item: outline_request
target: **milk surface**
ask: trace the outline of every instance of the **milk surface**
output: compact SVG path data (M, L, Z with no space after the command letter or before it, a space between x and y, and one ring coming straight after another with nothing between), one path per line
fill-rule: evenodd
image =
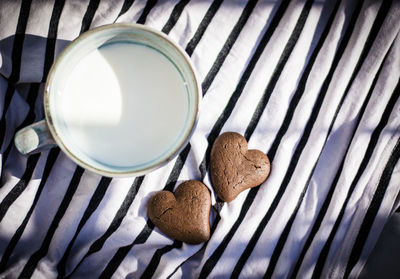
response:
M164 154L177 142L183 131L188 112L188 98L184 82L180 74L173 64L162 54L147 46L131 43L114 43L102 47L90 53L78 62L76 66L67 78L65 88L61 91L62 101L62 115L65 125L65 133L69 139L68 145L101 164L120 167L130 167L148 163L159 158Z

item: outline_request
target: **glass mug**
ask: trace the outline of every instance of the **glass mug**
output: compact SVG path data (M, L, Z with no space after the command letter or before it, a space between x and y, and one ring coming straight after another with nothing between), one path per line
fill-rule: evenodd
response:
M146 26L134 24L111 24L92 29L82 34L62 51L52 67L47 78L44 95L44 103L45 119L22 129L16 133L14 141L17 148L22 154L30 154L57 145L71 159L84 168L102 175L113 177L142 175L165 164L173 158L185 147L194 131L197 122L201 88L190 59L184 51L164 34Z

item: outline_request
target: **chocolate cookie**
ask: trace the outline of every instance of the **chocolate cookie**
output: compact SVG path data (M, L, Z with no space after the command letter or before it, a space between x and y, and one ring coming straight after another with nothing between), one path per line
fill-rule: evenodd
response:
M150 219L163 233L172 238L178 240L191 244L197 244L206 241L210 238L210 230L209 217L211 205L211 198L209 190L204 184L199 181L194 180L190 180L184 182L177 187L174 194L169 191L162 191L158 192L151 197L148 202L147 213Z
M266 154L258 150L248 150L247 140L238 133L231 132L227 132L220 135L215 141L212 148L210 156L210 176L213 187L218 197L227 202L229 202L236 198L243 190L257 186L264 182L268 176L270 171L270 162Z

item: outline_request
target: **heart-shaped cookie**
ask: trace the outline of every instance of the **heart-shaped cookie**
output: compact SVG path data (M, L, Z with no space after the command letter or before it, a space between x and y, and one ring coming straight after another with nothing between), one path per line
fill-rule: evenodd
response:
M174 194L169 191L161 191L154 194L148 201L147 214L150 219L163 233L172 238L178 240L191 244L197 244L206 241L210 238L210 230L209 217L211 205L211 198L209 190L204 184L199 181L194 180L190 180L184 182L177 187Z
M215 141L211 150L210 159L210 176L213 188L220 199L224 201L229 202L236 198L243 190L257 186L264 182L268 176L270 171L270 162L266 154L258 150L248 150L247 140L240 134L232 132L227 132L220 135Z

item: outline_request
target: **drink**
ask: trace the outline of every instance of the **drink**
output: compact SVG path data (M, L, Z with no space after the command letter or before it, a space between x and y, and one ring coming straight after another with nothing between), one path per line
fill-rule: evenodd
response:
M141 44L133 43L113 43L101 47L89 53L80 60L67 76L64 88L60 89L55 108L56 114L55 118L61 120L62 131L65 135L65 143L66 147L78 152L88 160L117 167L128 167L146 164L160 157L170 150L182 134L188 114L188 98L184 81L181 75L172 62L157 50Z
M182 49L161 32L143 25L129 24L112 24L95 28L82 34L62 51L50 70L47 79L43 98L45 118L18 131L14 140L16 148L23 154L31 154L57 145L72 160L83 168L105 176L116 177L143 175L165 164L177 155L188 143L196 125L201 89L190 59Z

